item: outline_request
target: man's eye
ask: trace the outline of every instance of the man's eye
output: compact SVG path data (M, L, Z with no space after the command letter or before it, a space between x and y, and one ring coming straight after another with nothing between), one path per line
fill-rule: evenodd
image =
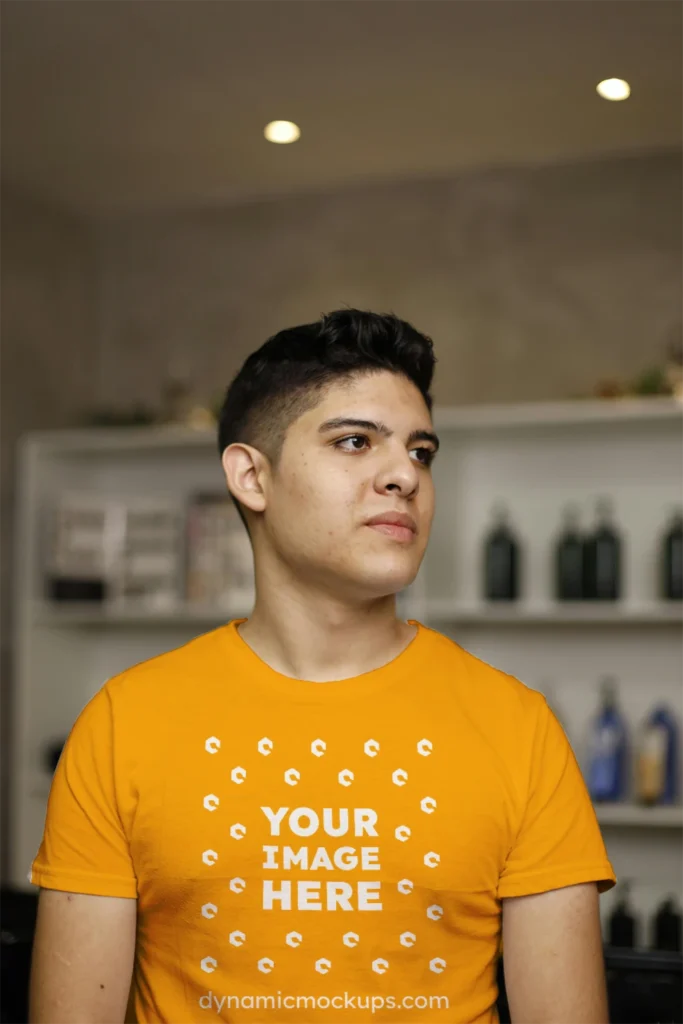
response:
M340 439L335 442L335 447L340 447L348 442L361 441L367 443L368 439L365 435L357 434ZM351 448L347 447L341 450L350 451L358 451L363 449L359 447L352 446Z
M423 465L430 466L435 458L435 453L431 448L421 447L413 450L419 453L420 459Z
M334 447L349 452L355 452L362 451L369 444L369 440L367 436L362 434L357 434L345 437L334 442ZM431 466L436 454L431 448L425 447L419 447L411 450L418 453L418 461L425 467Z

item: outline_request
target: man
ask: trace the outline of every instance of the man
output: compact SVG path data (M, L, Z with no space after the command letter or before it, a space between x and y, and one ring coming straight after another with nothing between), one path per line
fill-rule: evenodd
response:
M43 842L33 865L32 881L41 888L31 985L31 1022L44 1024L134 1020L266 1022L497 1022L495 971L503 939L506 986L514 1024L606 1024L607 1014L597 895L616 882L575 757L545 698L422 624L396 618L395 595L415 578L427 545L434 508L433 463L438 447L431 414L432 341L395 317L345 310L276 335L248 359L228 390L220 421L219 444L227 485L252 538L257 594L253 613L111 679L84 708L68 739L53 781Z

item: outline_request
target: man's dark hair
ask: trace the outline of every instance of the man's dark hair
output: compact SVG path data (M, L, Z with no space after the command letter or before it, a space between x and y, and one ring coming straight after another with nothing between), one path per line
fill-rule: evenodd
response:
M304 413L318 405L329 386L362 374L389 370L412 381L421 393L430 412L432 408L431 385L435 362L432 340L393 314L380 314L352 309L343 309L324 315L319 321L279 331L249 356L227 389L219 418L218 445L220 455L231 444L242 441L265 454L273 467L277 467L288 427ZM232 498L246 527L246 520L240 503Z

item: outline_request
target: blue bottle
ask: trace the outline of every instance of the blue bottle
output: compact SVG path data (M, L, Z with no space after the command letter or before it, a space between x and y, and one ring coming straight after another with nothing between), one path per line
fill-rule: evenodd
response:
M593 725L588 772L588 789L594 802L615 802L624 799L626 788L626 726L622 715L617 705L617 691L616 682L610 677L605 677L601 684L601 707Z
M665 705L655 707L644 725L640 738L637 765L637 797L639 802L646 805L671 804L675 802L678 770L678 730L673 714Z

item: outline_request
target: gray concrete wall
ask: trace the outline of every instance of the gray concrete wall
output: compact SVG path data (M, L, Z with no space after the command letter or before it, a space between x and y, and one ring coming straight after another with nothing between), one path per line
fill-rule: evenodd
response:
M99 386L101 397L112 401L122 394L152 401L157 395L160 374L171 364L190 367L200 393L207 397L219 391L247 355L273 332L344 304L397 312L434 336L438 358L436 401L447 403L559 399L590 392L598 377L632 375L659 357L665 335L681 317L681 163L678 155L661 154L593 163L471 173L449 180L365 188L333 194L281 199L198 213L111 222L99 234L106 285L103 303Z
M13 543L15 507L16 444L22 432L71 425L86 403L91 401L97 352L94 307L96 293L94 263L88 230L76 221L3 187L1 230L1 344L0 447L1 502L0 541L0 684L2 703L2 725L0 769L4 826L7 812L7 777L11 736L11 648ZM7 840L7 827L2 827L3 848Z

